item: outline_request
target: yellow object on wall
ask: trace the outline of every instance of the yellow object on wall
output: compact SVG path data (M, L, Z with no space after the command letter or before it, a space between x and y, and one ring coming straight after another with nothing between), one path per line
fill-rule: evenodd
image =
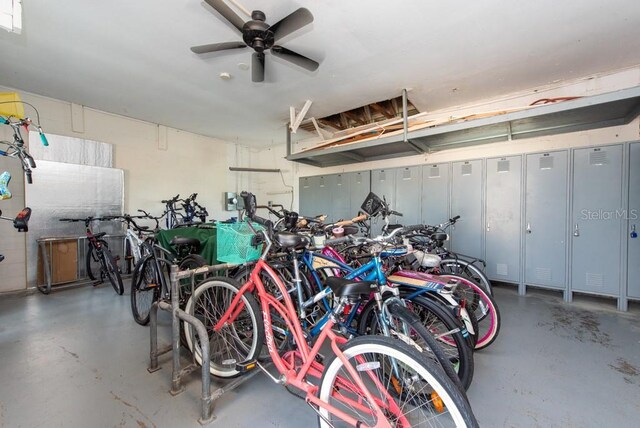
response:
M0 115L5 116L11 116L20 119L24 119L24 106L21 101L19 94L15 92L0 92Z

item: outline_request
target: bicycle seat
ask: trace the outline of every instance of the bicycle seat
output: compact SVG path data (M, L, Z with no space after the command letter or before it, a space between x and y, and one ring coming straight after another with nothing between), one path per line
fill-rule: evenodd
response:
M439 232L431 235L432 239L436 240L437 241L443 241L447 240L448 236L446 233Z
M195 248L196 252L199 251L200 246L200 242L198 239L179 236L175 236L175 237L171 239L170 244L173 246L192 246Z
M98 238L104 237L107 233L105 232L101 232L99 233L93 234L93 237L97 239Z
M378 290L378 284L372 281L359 281L344 279L344 278L332 276L326 279L325 285L329 287L337 297L359 297L361 296L368 297L370 293Z
M301 249L309 245L310 241L309 241L308 237L288 232L279 232L274 235L274 238L278 245L283 248L290 248Z

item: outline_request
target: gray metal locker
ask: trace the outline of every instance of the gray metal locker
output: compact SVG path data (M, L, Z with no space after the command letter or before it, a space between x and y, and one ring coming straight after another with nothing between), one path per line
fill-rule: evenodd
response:
M435 164L423 166L422 175L422 196L421 200L422 210L422 221L424 224L435 225L446 222L449 217L449 180L450 176L449 171L450 166L447 162L443 164Z
M524 279L526 284L561 289L566 289L566 251L568 156L566 151L537 154L531 154L526 157L525 235Z
M520 155L510 157L492 158L486 160L486 183L485 246L486 272L489 278L501 281L518 283L520 279L521 193L522 164Z
M349 210L351 218L355 217L360 209L361 206L371 189L371 175L369 171L364 171L362 172L354 172L348 174L350 182L350 206Z
M336 179L335 175L325 175L317 177L318 181L315 196L314 194L315 215L323 214L327 215L327 222L333 221L335 215L334 208L332 201L332 195L336 187Z
M396 173L395 169L380 169L371 171L371 191L373 192L381 198L384 198L391 208L395 208L395 185ZM371 231L372 237L380 234L383 224L381 217L372 220ZM394 223L394 217L389 220Z
M422 182L422 167L418 166L404 167L395 170L396 175L395 188L395 204L390 207L404 215L401 217L392 217L391 221L406 225L413 225L421 223L421 203L420 199Z
M332 220L337 221L341 219L349 219L353 217L350 205L351 193L350 189L351 185L351 181L349 175L345 173L340 173L328 177L330 196L331 194L331 204Z
M451 236L451 249L459 253L479 258L483 258L482 245L483 228L482 217L483 160L471 161L457 162L452 163L451 216L461 215L460 219L454 227L449 229Z
M298 210L301 215L305 215L309 216L316 211L315 204L314 190L317 185L316 177L301 177L299 180L299 206Z
M571 228L572 236L571 290L616 296L620 295L621 237L621 218L619 214L623 204L622 194L623 148L619 145L595 148L577 149L573 155L573 190Z
M630 147L629 209L625 217L628 219L628 226L626 236L628 248L628 296L635 299L640 299L640 240L637 236L640 230L640 143L632 143Z

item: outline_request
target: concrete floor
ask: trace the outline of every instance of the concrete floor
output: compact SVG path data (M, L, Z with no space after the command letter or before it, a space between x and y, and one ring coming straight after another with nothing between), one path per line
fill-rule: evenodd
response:
M22 297L0 297L0 427L200 427L196 420L199 413L199 382L191 382L184 393L176 397L170 396L170 356L162 356L163 369L153 374L147 373L149 329L136 325L131 318L128 296L117 297L110 286L86 287L52 293L49 297L38 294ZM526 297L519 297L512 287L495 290L503 317L501 334L495 344L475 356L475 377L468 394L478 420L483 427L637 427L640 414L640 311L636 306L628 313L616 312L612 302L581 299L570 305L562 304L560 295L533 291ZM211 426L228 427L299 427L316 426L316 419L311 409L260 374L216 402L217 419ZM171 324L167 314L162 314L160 336L168 337Z

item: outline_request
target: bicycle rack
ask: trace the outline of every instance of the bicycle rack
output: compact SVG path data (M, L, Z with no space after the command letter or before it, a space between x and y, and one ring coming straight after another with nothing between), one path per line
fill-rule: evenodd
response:
M228 269L238 266L233 264L219 264L188 270L178 271L178 266L172 264L170 276L171 304L163 301L153 303L150 314L150 363L147 370L152 373L162 368L158 365L158 356L172 352L172 380L170 394L174 396L184 391L182 383L183 378L199 368L195 361L181 369L180 356L180 320L191 324L196 331L200 343L208 343L208 335L205 327L200 320L180 309L178 295L179 283L180 279L190 279L192 291L195 287L195 276ZM254 376L259 370L254 370L243 376L228 382L211 392L211 382L208 364L202 364L201 369L201 380L202 384L201 401L201 415L198 421L201 425L206 425L212 422L216 418L212 408L215 401L226 393L236 388ZM172 313L172 343L159 349L157 337L157 316L158 308ZM208 346L201 347L202 355L202 362L210 360L210 350Z

